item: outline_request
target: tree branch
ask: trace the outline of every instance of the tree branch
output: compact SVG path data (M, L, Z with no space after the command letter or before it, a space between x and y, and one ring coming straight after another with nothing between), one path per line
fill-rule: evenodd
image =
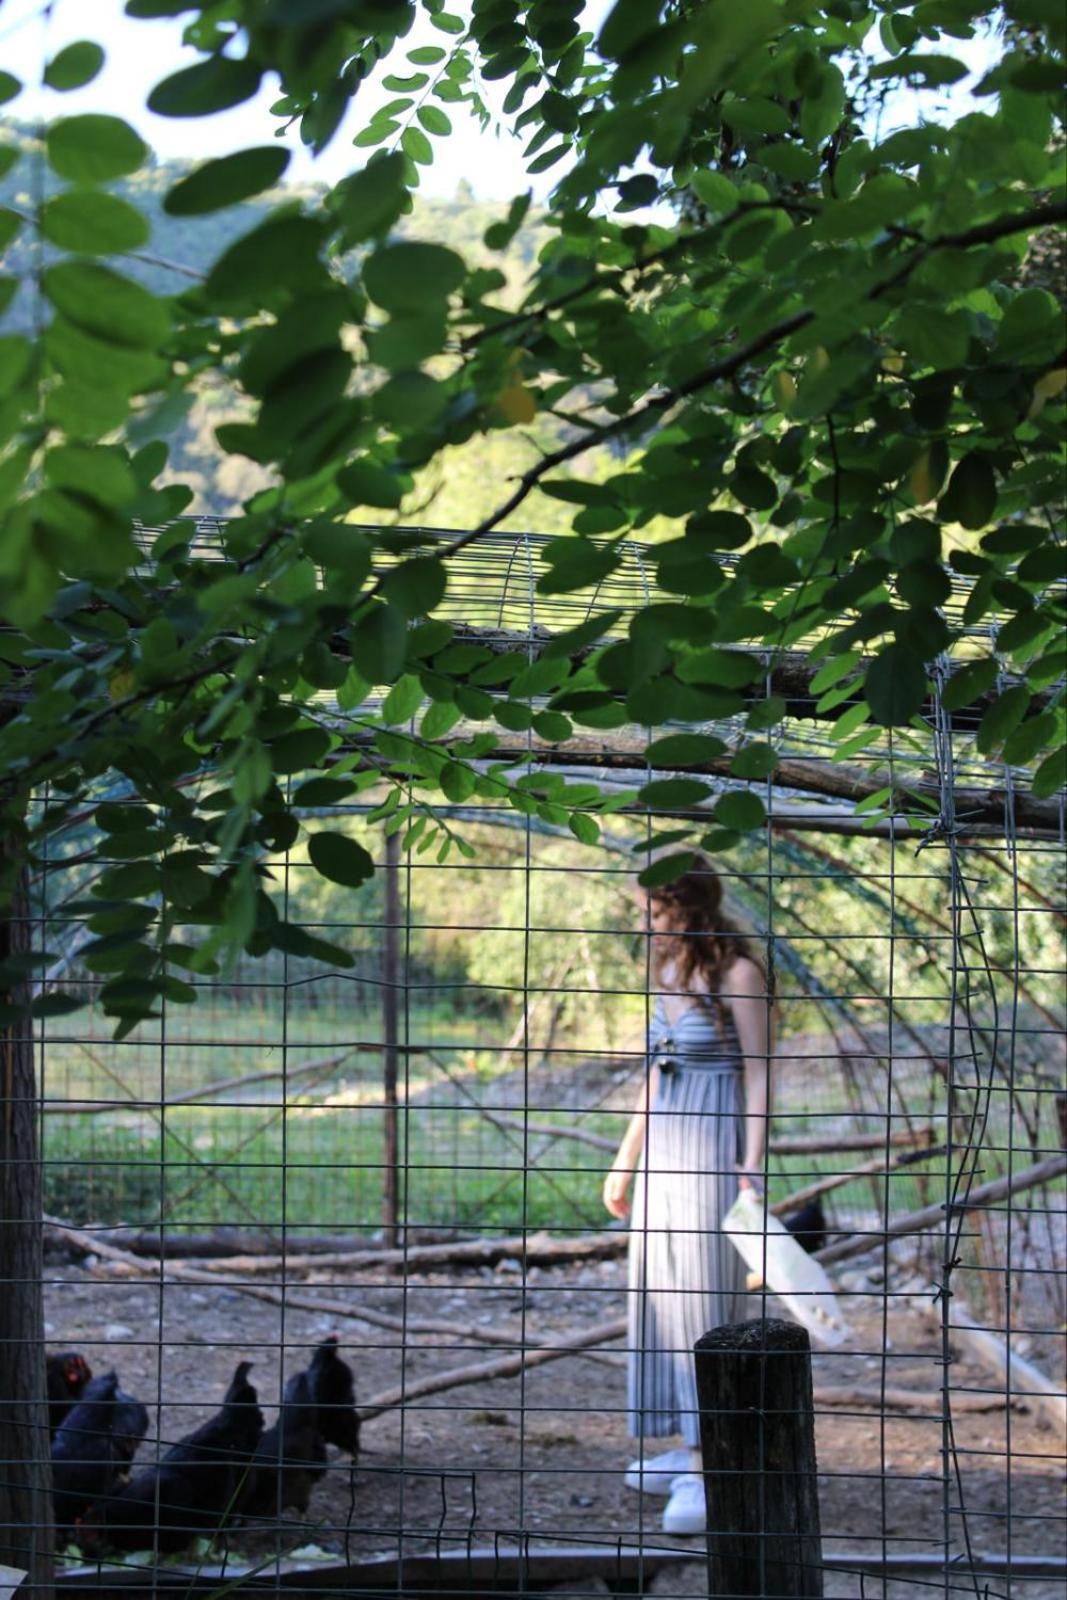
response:
M475 527L451 542L441 553L444 560L491 531L520 506L546 474L585 451L590 445L642 427L646 422L683 400L733 375L755 357L772 348L816 318L814 310L804 310L778 322L725 357L607 423L602 424L594 437L575 440L550 453L520 476L516 488L500 506ZM866 299L875 300L908 278L929 255L940 249L964 249L1066 220L1067 203L1050 203L990 221L973 228L943 235L917 246L897 270L867 293Z

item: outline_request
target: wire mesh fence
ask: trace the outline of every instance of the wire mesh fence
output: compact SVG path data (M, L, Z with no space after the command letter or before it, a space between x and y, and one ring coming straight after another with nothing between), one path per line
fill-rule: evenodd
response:
M554 756L532 732L514 741L533 774L562 759L568 782L606 787L617 800L600 845L581 844L542 802L525 814L481 800L435 806L438 835L466 849L403 852L384 789L330 807L331 825L367 843L380 869L371 883L346 891L314 874L300 843L270 862L270 894L294 926L344 952L347 966L280 953L182 977L197 1003L164 1002L158 1023L117 1041L92 1001L104 978L93 876L124 859L120 822L102 856L88 816L30 883L30 932L51 963L42 979L83 997L85 1009L39 1022L35 1042L46 1241L45 1328L49 1353L75 1352L149 1407L133 1473L148 1473L144 1519L126 1535L95 1480L60 1528L60 1590L252 1587L394 1593L706 1593L702 1507L681 1527L654 1431L632 1439L635 1337L671 1357L671 1335L652 1335L634 1285L630 1231L603 1208L603 1183L656 1057L657 1002L678 997L657 971L651 925L634 876L673 823L634 798L649 774L621 732L580 735ZM818 774L821 792L778 777L761 785L769 827L714 858L727 922L744 928L764 982L755 1002L773 1026L772 1095L755 1187L830 1276L847 1338L812 1341L821 1585L780 1592L894 1597L932 1592L1048 1599L1064 1591L1065 993L1063 807L1036 821L1012 776L977 758L966 717L950 724L935 697L925 729L868 733L848 759L867 789L850 797L822 781L840 746L798 708L780 731L786 775ZM358 1447L337 1420L353 1416L342 1383L299 1446L300 1471L266 1472L253 1505L239 1473L182 1534L167 1531L165 1450L217 1412L238 1363L246 1360L268 1426L286 1387L296 1439L300 1372L339 1355L354 1376ZM626 613L650 592L638 549L605 592L544 607L533 595L535 541L492 541L468 551L450 595L457 620L534 641L599 609ZM710 1184L728 1196L717 1212L666 1234L668 1253L705 1227L716 1251L739 1178L701 1162L683 1171L696 1220ZM742 1277L732 1320L783 1315L765 1264ZM728 1136L744 1121L747 1070L742 1043ZM934 797L902 817L892 797L907 789ZM727 969L721 986L727 1017L743 1018ZM669 1434L679 1476L699 1465ZM650 1152L642 1180L650 1194L661 1182ZM679 1274L672 1295L708 1296Z

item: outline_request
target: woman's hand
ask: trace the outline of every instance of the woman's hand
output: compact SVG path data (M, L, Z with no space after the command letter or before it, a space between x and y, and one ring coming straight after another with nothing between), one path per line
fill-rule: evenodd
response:
M757 1195L762 1195L762 1171L755 1169L738 1166L738 1185L739 1191L750 1191Z
M605 1179L602 1192L603 1202L610 1215L623 1221L629 1216L631 1207L628 1192L634 1173L632 1168L619 1168L613 1167L608 1173Z

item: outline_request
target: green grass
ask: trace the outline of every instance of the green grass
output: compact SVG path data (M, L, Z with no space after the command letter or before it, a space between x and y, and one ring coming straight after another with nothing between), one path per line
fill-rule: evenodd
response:
M359 1050L318 1084L295 1079L283 1114L276 1081L247 1089L248 1103L168 1107L162 1121L154 1109L45 1117L44 1180L47 1210L72 1220L200 1230L225 1225L306 1231L372 1231L381 1225L384 1149L380 1051ZM611 1153L575 1142L530 1135L531 1166L524 1175L522 1134L494 1127L451 1087L437 1064L416 1055L410 1058L400 1118L401 1212L413 1226L483 1229L585 1229L605 1224L599 1191ZM123 1047L100 1035L49 1039L44 1082L45 1095L56 1098L168 1099L213 1081L281 1067L277 1008L215 995L203 1009L170 1011L165 1052L152 1039ZM436 997L409 1017L411 1039L427 1045L478 1100L495 1075L496 1055L478 1044L500 1037L500 1021L460 1014ZM291 1006L287 1063L292 1068L337 1054L351 1041L376 1042L380 1036L379 1008ZM830 1125L857 1126L832 1075L814 1082L797 1073L781 1083L775 1102L780 1131L793 1135L825 1132ZM878 1152L802 1154L771 1162L770 1199L776 1202L818 1178L860 1165ZM896 1172L889 1180L890 1209L898 1213L942 1197L942 1159ZM885 1179L859 1178L832 1193L826 1203L827 1216L881 1208ZM592 1111L577 1118L583 1129L617 1139L625 1123L619 1114ZM911 1099L916 1123L928 1121L929 1085L916 1078ZM988 1133L991 1145L1006 1143L1003 1103L998 1099ZM536 1109L536 1122L571 1127L576 1115ZM991 1153L979 1181L1000 1169L1003 1159Z

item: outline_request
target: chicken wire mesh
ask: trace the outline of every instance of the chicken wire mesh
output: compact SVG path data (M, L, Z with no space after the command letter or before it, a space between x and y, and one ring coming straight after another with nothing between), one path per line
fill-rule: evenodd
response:
M348 952L344 971L281 953L196 979L196 1006L164 1005L159 1023L118 1042L91 1003L102 976L84 968L87 823L64 839L31 883L32 935L56 959L43 980L85 995L87 1010L39 1023L36 1042L46 1234L46 1341L51 1354L75 1351L150 1408L135 1473L215 1413L238 1363L246 1360L269 1425L286 1383L338 1350L354 1376L361 1438L325 1449L322 1429L351 1411L341 1383L300 1448L301 1472L270 1476L257 1507L218 1495L182 1536L167 1537L157 1472L144 1525L117 1550L85 1504L64 1533L59 1588L333 1588L355 1592L704 1593L703 1541L662 1529L663 1499L626 1486L627 1233L603 1211L601 1186L647 1066L657 988L633 878L665 823L634 798L649 772L622 732L581 732L555 754L531 733L514 737L508 758L610 791L616 803L599 846L581 845L545 806L527 815L483 801L437 806L438 825L474 846L474 857L402 853L382 793L367 791L328 814L370 848L380 871L357 891L319 879L299 844L271 863L273 896L292 922ZM827 1595L1012 1594L1043 1600L1062 1592L1064 1413L1063 808L1035 820L1018 775L977 758L967 716L946 718L935 695L924 731L871 731L849 760L872 794L922 787L930 816L875 811L840 788L814 793L839 747L799 699L776 739L783 767L760 788L770 819L766 832L715 858L729 915L745 927L774 981L773 1100L763 1172L767 1201L829 1270L851 1337L813 1356L822 1589ZM627 615L656 595L639 546L593 595L537 596L539 539L486 539L456 556L447 605L457 628L529 647L599 611ZM754 1272L744 1315L782 1315ZM712 794L747 784L709 776Z

